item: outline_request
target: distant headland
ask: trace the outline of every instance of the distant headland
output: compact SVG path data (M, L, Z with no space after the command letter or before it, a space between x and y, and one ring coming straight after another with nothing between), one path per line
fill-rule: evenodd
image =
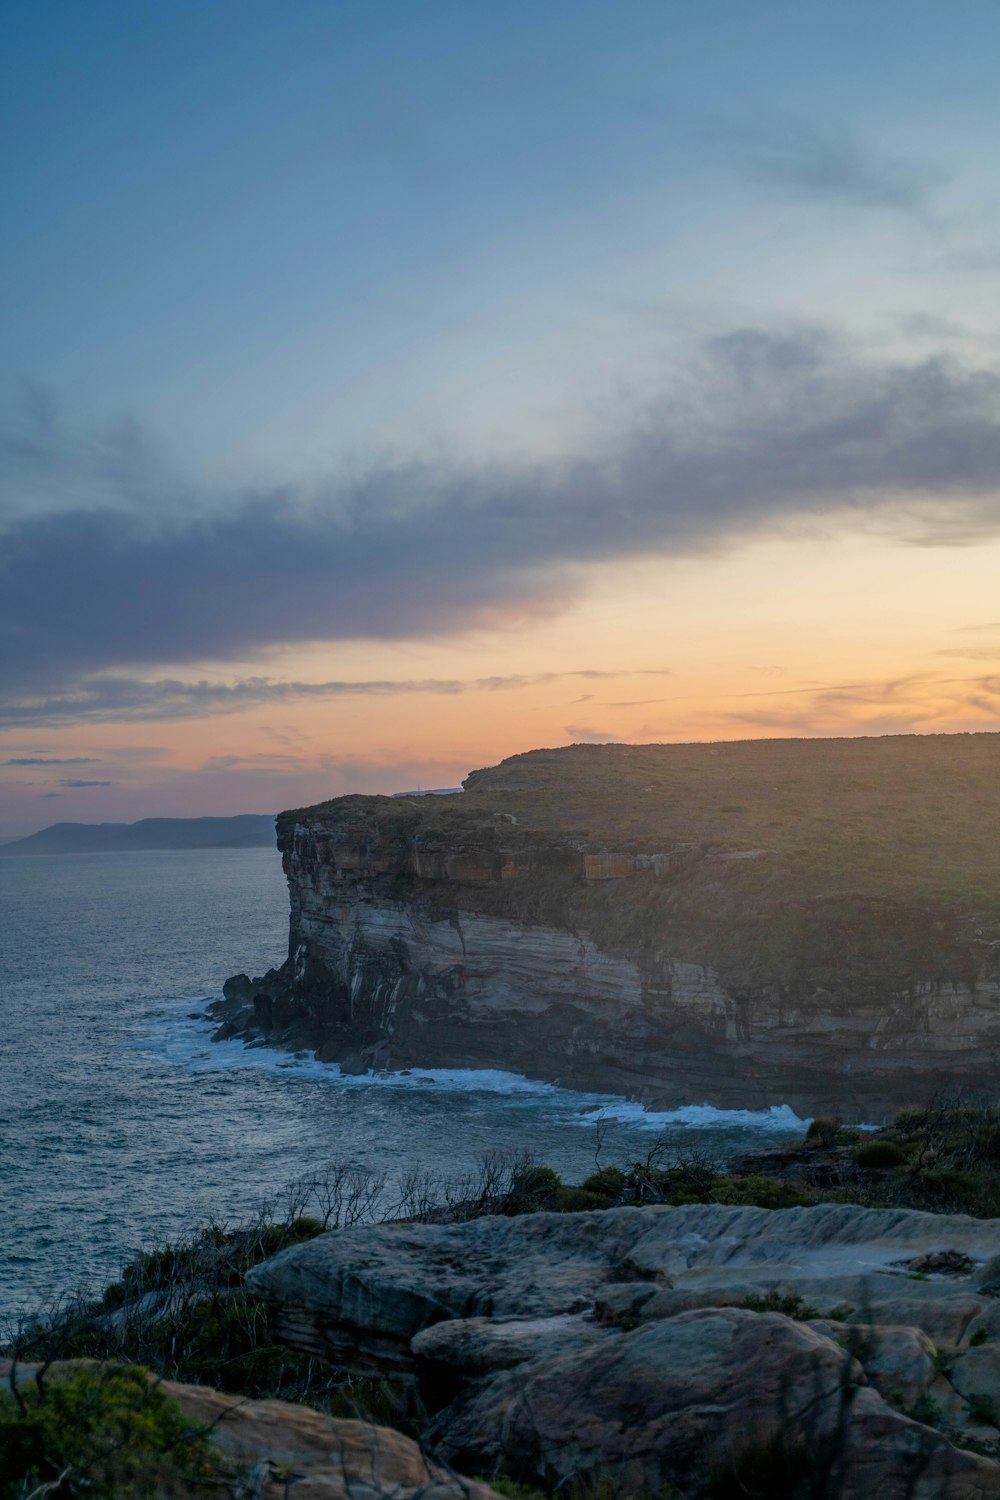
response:
M0 845L0 856L20 856L73 853L275 847L274 815L245 814L227 817L173 818L148 818L129 824L107 823L91 824L64 822L54 824L34 834Z

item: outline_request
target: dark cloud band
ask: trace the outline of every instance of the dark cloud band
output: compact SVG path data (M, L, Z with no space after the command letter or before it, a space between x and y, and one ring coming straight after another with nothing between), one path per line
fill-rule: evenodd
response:
M94 675L192 661L237 659L274 644L358 638L414 638L555 607L573 596L582 568L620 558L712 548L797 518L911 502L902 533L910 540L971 541L1000 527L1000 374L938 359L907 366L862 359L815 331L783 336L746 330L712 342L684 380L631 414L590 453L530 468L415 465L374 470L362 480L250 494L222 503L217 496L169 498L167 479L130 430L121 463L60 438L47 409L26 440L23 421L4 459L11 517L0 539L0 643L10 708L48 704L38 724L92 711L95 692L109 710L116 690L136 709L136 681L94 683ZM60 510L44 486L54 473L59 496L88 495L88 506ZM148 683L150 710L170 686ZM205 687L205 699L218 706L218 689Z

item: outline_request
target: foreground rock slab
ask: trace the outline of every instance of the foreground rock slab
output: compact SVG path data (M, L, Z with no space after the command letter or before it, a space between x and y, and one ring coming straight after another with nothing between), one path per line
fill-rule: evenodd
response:
M451 1317L531 1318L578 1313L613 1299L612 1288L646 1321L700 1306L718 1306L768 1294L800 1297L822 1315L832 1312L849 1321L920 1328L937 1343L957 1348L972 1323L997 1304L978 1290L979 1271L1000 1244L1000 1221L830 1204L779 1211L711 1205L635 1208L565 1215L544 1213L450 1225L398 1224L324 1236L280 1254L250 1272L249 1285L272 1304L276 1332L288 1343L356 1370L404 1373L415 1368L409 1342L421 1329ZM906 1265L913 1257L945 1249L959 1250L973 1262L972 1275L913 1278Z
M358 1421L336 1419L299 1405L275 1400L248 1401L210 1389L164 1382L161 1388L177 1400L188 1417L200 1425L212 1426L212 1444L233 1466L249 1472L241 1493L252 1500L357 1500L494 1500L494 1492L483 1484L467 1480L425 1457L416 1443L393 1430Z
M593 1485L611 1482L619 1495L660 1495L673 1486L693 1498L728 1480L751 1487L763 1478L778 1482L819 1467L827 1478L829 1494L848 1500L867 1500L875 1487L884 1500L906 1497L933 1500L1000 1495L1000 1467L955 1447L942 1435L891 1409L865 1381L865 1373L852 1355L814 1330L782 1316L724 1307L685 1313L625 1334L606 1333L600 1340L564 1353L550 1353L540 1326L534 1356L478 1381L441 1413L425 1434L435 1453L458 1467L509 1472L524 1480L559 1487L584 1477ZM468 1341L464 1322L436 1326L414 1341L420 1352L453 1362L457 1347Z
M1000 1416L994 1408L999 1301L979 1289L1000 1238L1000 1222L833 1204L779 1211L704 1205L482 1219L459 1225L396 1224L325 1236L276 1256L249 1274L250 1285L269 1301L279 1338L350 1368L416 1378L432 1414L422 1436L435 1456L465 1473L501 1474L566 1495L597 1493L645 1497L675 1491L688 1500L728 1493L813 1497L818 1474L826 1500L1000 1500ZM948 1269L912 1271L913 1262Z

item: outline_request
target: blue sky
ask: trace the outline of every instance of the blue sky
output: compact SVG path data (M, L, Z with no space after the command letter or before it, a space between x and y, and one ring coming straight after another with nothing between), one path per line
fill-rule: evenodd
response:
M950 254L979 245L982 189L995 191L997 10L992 4L332 4L35 3L7 7L5 283L14 312L7 329L8 369L39 382L75 420L105 425L131 413L174 452L229 476L305 468L363 448L463 432L499 438L537 401L553 409L531 422L540 440L563 408L631 370L637 333L649 352L729 318L812 312L826 287L847 323L925 299L942 316L951 301L941 282ZM975 287L959 298L961 312L976 307Z
M58 721L61 732L178 714L176 684L199 682L183 713L233 712L232 686L266 677L284 703L290 683L411 680L388 660L361 659L359 641L419 653L428 680L453 675L434 645L490 652L538 641L538 620L574 608L604 564L728 553L750 538L813 529L820 515L862 515L903 543L977 544L997 531L1000 214L996 81L1000 12L994 3L533 3L287 4L7 0L0 115L6 171L0 268L7 300L0 408L0 541L7 556L0 633L9 670L0 718L18 736ZM12 798L58 796L86 814L85 787L27 791L23 777ZM576 671L549 646L538 645L537 671ZM407 688L399 701L399 737L410 739ZM368 764L361 730L350 765Z

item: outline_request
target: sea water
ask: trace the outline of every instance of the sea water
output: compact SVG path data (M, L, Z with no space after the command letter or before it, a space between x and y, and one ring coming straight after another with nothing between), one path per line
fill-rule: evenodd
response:
M720 1157L801 1133L804 1124L786 1107L759 1113L694 1106L654 1115L623 1099L584 1094L505 1073L431 1069L372 1077L347 1077L310 1056L211 1041L212 1023L198 1017L233 972L262 973L285 957L288 898L277 853L255 849L0 857L0 1319L35 1312L57 1299L105 1283L137 1247L160 1243L212 1220L236 1224L301 1176L344 1162L398 1179L414 1169L446 1181L473 1171L485 1151L528 1151L572 1182L601 1166L644 1158L661 1133L680 1151L704 1150Z

